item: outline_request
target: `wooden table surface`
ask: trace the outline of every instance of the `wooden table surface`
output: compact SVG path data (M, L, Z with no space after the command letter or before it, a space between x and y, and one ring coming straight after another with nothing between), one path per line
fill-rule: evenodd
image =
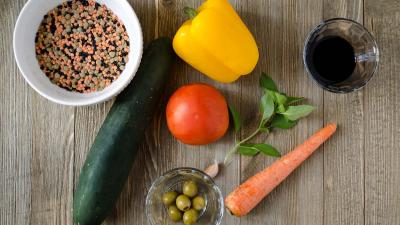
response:
M229 132L223 139L214 144L200 147L194 147L181 144L171 137L166 127L164 112L165 103L171 92L181 85L193 82L203 82L211 84L220 89L231 103L237 106L244 119L244 129L240 135L246 135L257 126L257 103L261 93L257 87L260 72L265 71L277 81L279 87L294 96L307 96L309 102L317 106L317 110L309 117L303 120L294 129L275 132L267 138L259 137L257 141L271 143L285 153L328 122L335 121L340 125L337 134L331 139L245 218L238 219L226 214L222 225L287 225L291 224L302 225L399 225L400 218L400 2L395 0L233 0L231 2L254 35L260 50L260 61L251 76L247 76L232 84L220 84L209 79L177 59L161 107L149 128L126 185L115 210L105 223L114 225L145 224L144 205L145 195L152 181L169 169L184 166L204 168L215 159L222 160L227 151L233 144L233 133ZM72 224L72 204L74 188L83 162L93 140L113 101L89 107L67 107L55 104L43 98L27 85L17 68L13 55L12 34L16 19L26 0L0 0L0 206L0 225L41 224ZM325 18L344 17L353 19L365 25L376 37L381 53L379 71L366 88L351 94L334 94L323 91L306 76L301 56L304 39L310 30ZM158 36L172 36L184 19L181 12L184 6L198 6L201 2L197 0L129 0L140 18L146 43ZM223 169L216 179L224 194L233 190L239 183L271 163L274 159L260 155L254 158L237 157L229 168Z

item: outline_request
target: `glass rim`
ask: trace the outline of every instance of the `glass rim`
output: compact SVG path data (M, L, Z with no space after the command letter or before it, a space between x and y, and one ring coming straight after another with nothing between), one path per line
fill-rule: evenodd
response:
M379 63L379 58L380 54L379 47L375 38L369 30L362 24L354 20L346 18L338 17L328 19L324 20L314 27L308 34L304 42L303 53L303 63L306 70L308 76L320 87L325 90L333 93L337 93L344 94L354 92L359 90L366 86L367 84L374 76L378 69ZM357 85L352 85L351 88L345 89L340 88L331 86L327 86L323 85L319 82L316 79L312 74L306 62L306 57L308 48L308 44L312 36L320 29L324 26L329 23L335 22L339 22L341 21L350 22L362 28L370 38L376 51L376 64L373 69L370 73L368 77Z
M204 177L205 177L207 181L211 184L212 190L216 192L217 198L218 203L217 203L220 209L216 214L217 214L217 220L215 224L216 225L217 225L221 224L223 217L225 208L224 203L224 199L220 188L210 176L204 172L196 168L190 167L179 167L167 171L165 172L155 180L152 183L147 193L145 201L145 212L147 219L147 223L153 225L154 225L150 217L150 214L148 206L150 205L150 195L152 195L157 185L160 184L163 179L170 174L177 173L175 172L183 171L191 173L199 174Z

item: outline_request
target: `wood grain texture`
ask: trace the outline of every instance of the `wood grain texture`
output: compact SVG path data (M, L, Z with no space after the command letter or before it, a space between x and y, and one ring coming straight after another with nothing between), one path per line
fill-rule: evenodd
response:
M365 134L365 225L385 225L398 224L400 220L400 197L399 193L400 177L400 108L400 42L400 6L399 1L394 0L390 1L383 1L378 8L375 1L365 0L365 8L364 17L365 25L375 35L380 51L380 64L378 72L366 89L364 101L365 107L365 122L364 120Z
M363 102L365 89L360 91L343 95L324 91L324 123L333 122L337 122L339 127L337 132L333 138L329 140L324 146L324 225L349 224L359 225L364 224L364 151L365 148L364 143L364 106ZM345 0L324 0L324 19L339 17L349 18L357 21L363 24L363 0L357 0L349 1Z
M222 225L259 225L263 224L280 225L334 225L338 224L371 225L397 225L400 220L400 199L397 188L400 184L400 101L400 43L400 3L396 0L373 1L369 0L230 0L255 37L260 50L260 61L254 72L232 84L220 84L202 75L177 57L175 62L167 88L153 121L149 126L126 185L114 211L104 224L110 225L145 224L147 219L144 213L145 195L154 179L168 170L176 167L187 166L203 169L215 159L222 161L226 153L233 145L234 135L231 131L221 140L210 145L198 147L181 144L170 135L165 122L165 107L168 97L181 85L197 82L207 83L217 87L242 114L245 128L238 135L243 138L257 126L258 103L262 92L257 88L260 72L265 71L276 80L280 89L291 95L308 97L308 102L317 106L317 110L291 130L276 130L267 138L262 135L253 141L270 143L285 153L300 143L325 123L335 121L339 123L339 131L326 144L246 217L238 219L225 213ZM73 191L87 153L114 100L94 106L73 108L61 106L47 101L32 90L23 79L14 61L12 46L12 33L17 16L26 0L0 0L0 57L2 61L0 71L0 225L10 225L41 224L72 225L72 205ZM381 52L380 70L367 87L361 91L345 95L340 95L323 92L306 75L301 57L304 40L309 31L323 19L338 16L350 18L363 23L376 36ZM186 6L198 7L202 2L195 0L129 0L140 20L143 30L145 44L159 36L172 36L185 18L181 10ZM275 160L261 155L252 159L245 157L236 157L228 168L224 168L215 180L225 195L243 181Z
M283 89L293 96L306 96L307 102L317 107L311 116L304 120L300 121L298 125L293 129L288 131L278 131L280 136L278 140L282 147L279 147L286 153L302 142L323 126L322 120L323 112L322 107L323 101L321 89L314 85L305 72L302 60L303 47L305 39L309 32L322 17L322 2L314 0L306 0L304 1L286 1L284 6L283 21L283 53L280 58L283 64L282 76L281 83L285 85ZM323 155L323 147L319 151L315 152L311 158L291 176L286 184L287 192L282 185L282 192L277 191L277 198L267 205L272 205L273 202L280 201L278 197L280 194L286 198L287 204L281 204L281 210L275 210L275 215L279 215L279 211L289 211L286 215L277 217L281 224L297 224L301 225L314 224L323 224L323 192L320 191L322 187ZM286 209L288 204L290 210Z
M146 185L150 184L150 179L144 169L147 165L147 162L151 164L148 148L151 149L150 144L149 146L146 141L143 145L136 158L134 167L127 181L122 194L113 213L107 218L104 224L122 225L129 224L146 224L146 218L143 211L144 207L145 197L143 193L147 193ZM76 144L74 169L75 185L77 184L80 170L84 162L89 149L108 112L112 105L114 99L104 103L94 106L76 108L75 113L75 140ZM130 2L140 20L143 31L144 47L148 44L150 40L153 40L155 35L156 13L156 1L132 0Z
M72 169L71 158L73 151L73 108L63 107L50 102L33 92L23 80L16 67L12 51L12 32L17 16L25 1L6 1L1 3L3 15L1 21L3 27L1 49L4 66L1 75L2 93L1 128L3 148L2 163L5 167L1 174L7 182L2 182L2 194L8 203L4 204L5 211L2 210L1 222L5 224L38 224L44 221L55 224L72 224L70 212L72 200L72 189L73 185L71 173Z
M305 1L271 1L240 1L237 7L243 18L255 36L260 50L260 59L258 67L252 75L241 80L241 110L245 116L245 125L249 128L243 132L248 134L250 130L255 129L259 121L255 120L258 110L258 104L261 93L257 87L260 72L265 70L276 82L281 90L293 96L306 96L307 102L317 106L317 110L307 119L300 121L295 128L288 130L274 130L267 139L262 135L253 142L267 142L278 148L284 155L298 144L302 142L322 125L323 111L322 91L318 88L307 78L302 61L302 52L304 40L310 29L322 19L322 1L309 0ZM241 219L241 224L305 224L323 224L323 194L322 190L323 154L322 150L317 152L301 167L296 171L246 217ZM276 159L260 155L252 159L242 156L241 165L241 182L272 163ZM258 91L249 91L249 87L253 87Z
M186 166L203 169L212 163L215 159L222 163L226 152L233 146L233 133L229 133L221 140L215 143L205 146L191 146L182 144L172 137L166 126L165 119L165 103L168 97L180 86L186 84L200 82L210 84L217 88L226 96L228 102L238 103L238 95L236 95L240 90L240 84L236 83L232 85L228 85L215 82L198 72L178 58L176 58L176 62L172 70L172 78L168 85L162 105L161 113L158 118L158 129L153 132L154 138L158 139L156 152L153 152L155 158L154 165L157 173L154 175L159 175L172 168ZM181 24L187 19L183 14L183 9L185 6L198 7L202 2L191 0L183 1L159 0L158 9L158 35L172 37ZM239 159L231 164L229 168L222 170L216 181L221 188L224 194L228 190L232 190L239 182L240 177L239 172ZM239 221L231 217L225 216L222 223L234 225L239 224ZM173 224L168 220L165 224Z
M34 128L32 132L33 149L31 163L31 224L41 224L43 220L53 224L72 224L72 214L70 209L72 208L73 176L74 142L74 108L61 106L50 102L35 94L32 99L32 127Z
M22 7L25 1L14 1L0 0L0 26L1 30L0 41L0 57L1 61L0 72L0 206L0 224L30 224L31 198L31 179L32 139L32 107L31 103L33 91L28 86L20 74L14 61L12 45L12 31L19 11Z

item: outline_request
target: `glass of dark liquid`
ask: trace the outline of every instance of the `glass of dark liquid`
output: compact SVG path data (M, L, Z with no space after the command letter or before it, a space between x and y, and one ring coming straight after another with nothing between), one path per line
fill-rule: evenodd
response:
M362 25L352 20L341 18L335 18L324 21L312 30L306 40L303 54L303 58L306 69L312 79L320 86L326 90L336 93L346 93L354 91L364 87L373 76L377 69L379 58L379 52L377 44L374 38L368 30Z

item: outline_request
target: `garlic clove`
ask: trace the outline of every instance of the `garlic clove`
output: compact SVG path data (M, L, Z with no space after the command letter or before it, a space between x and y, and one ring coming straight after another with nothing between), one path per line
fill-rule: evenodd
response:
M206 168L204 171L204 172L212 178L216 177L219 171L219 166L217 161L215 160L214 159L214 163Z

